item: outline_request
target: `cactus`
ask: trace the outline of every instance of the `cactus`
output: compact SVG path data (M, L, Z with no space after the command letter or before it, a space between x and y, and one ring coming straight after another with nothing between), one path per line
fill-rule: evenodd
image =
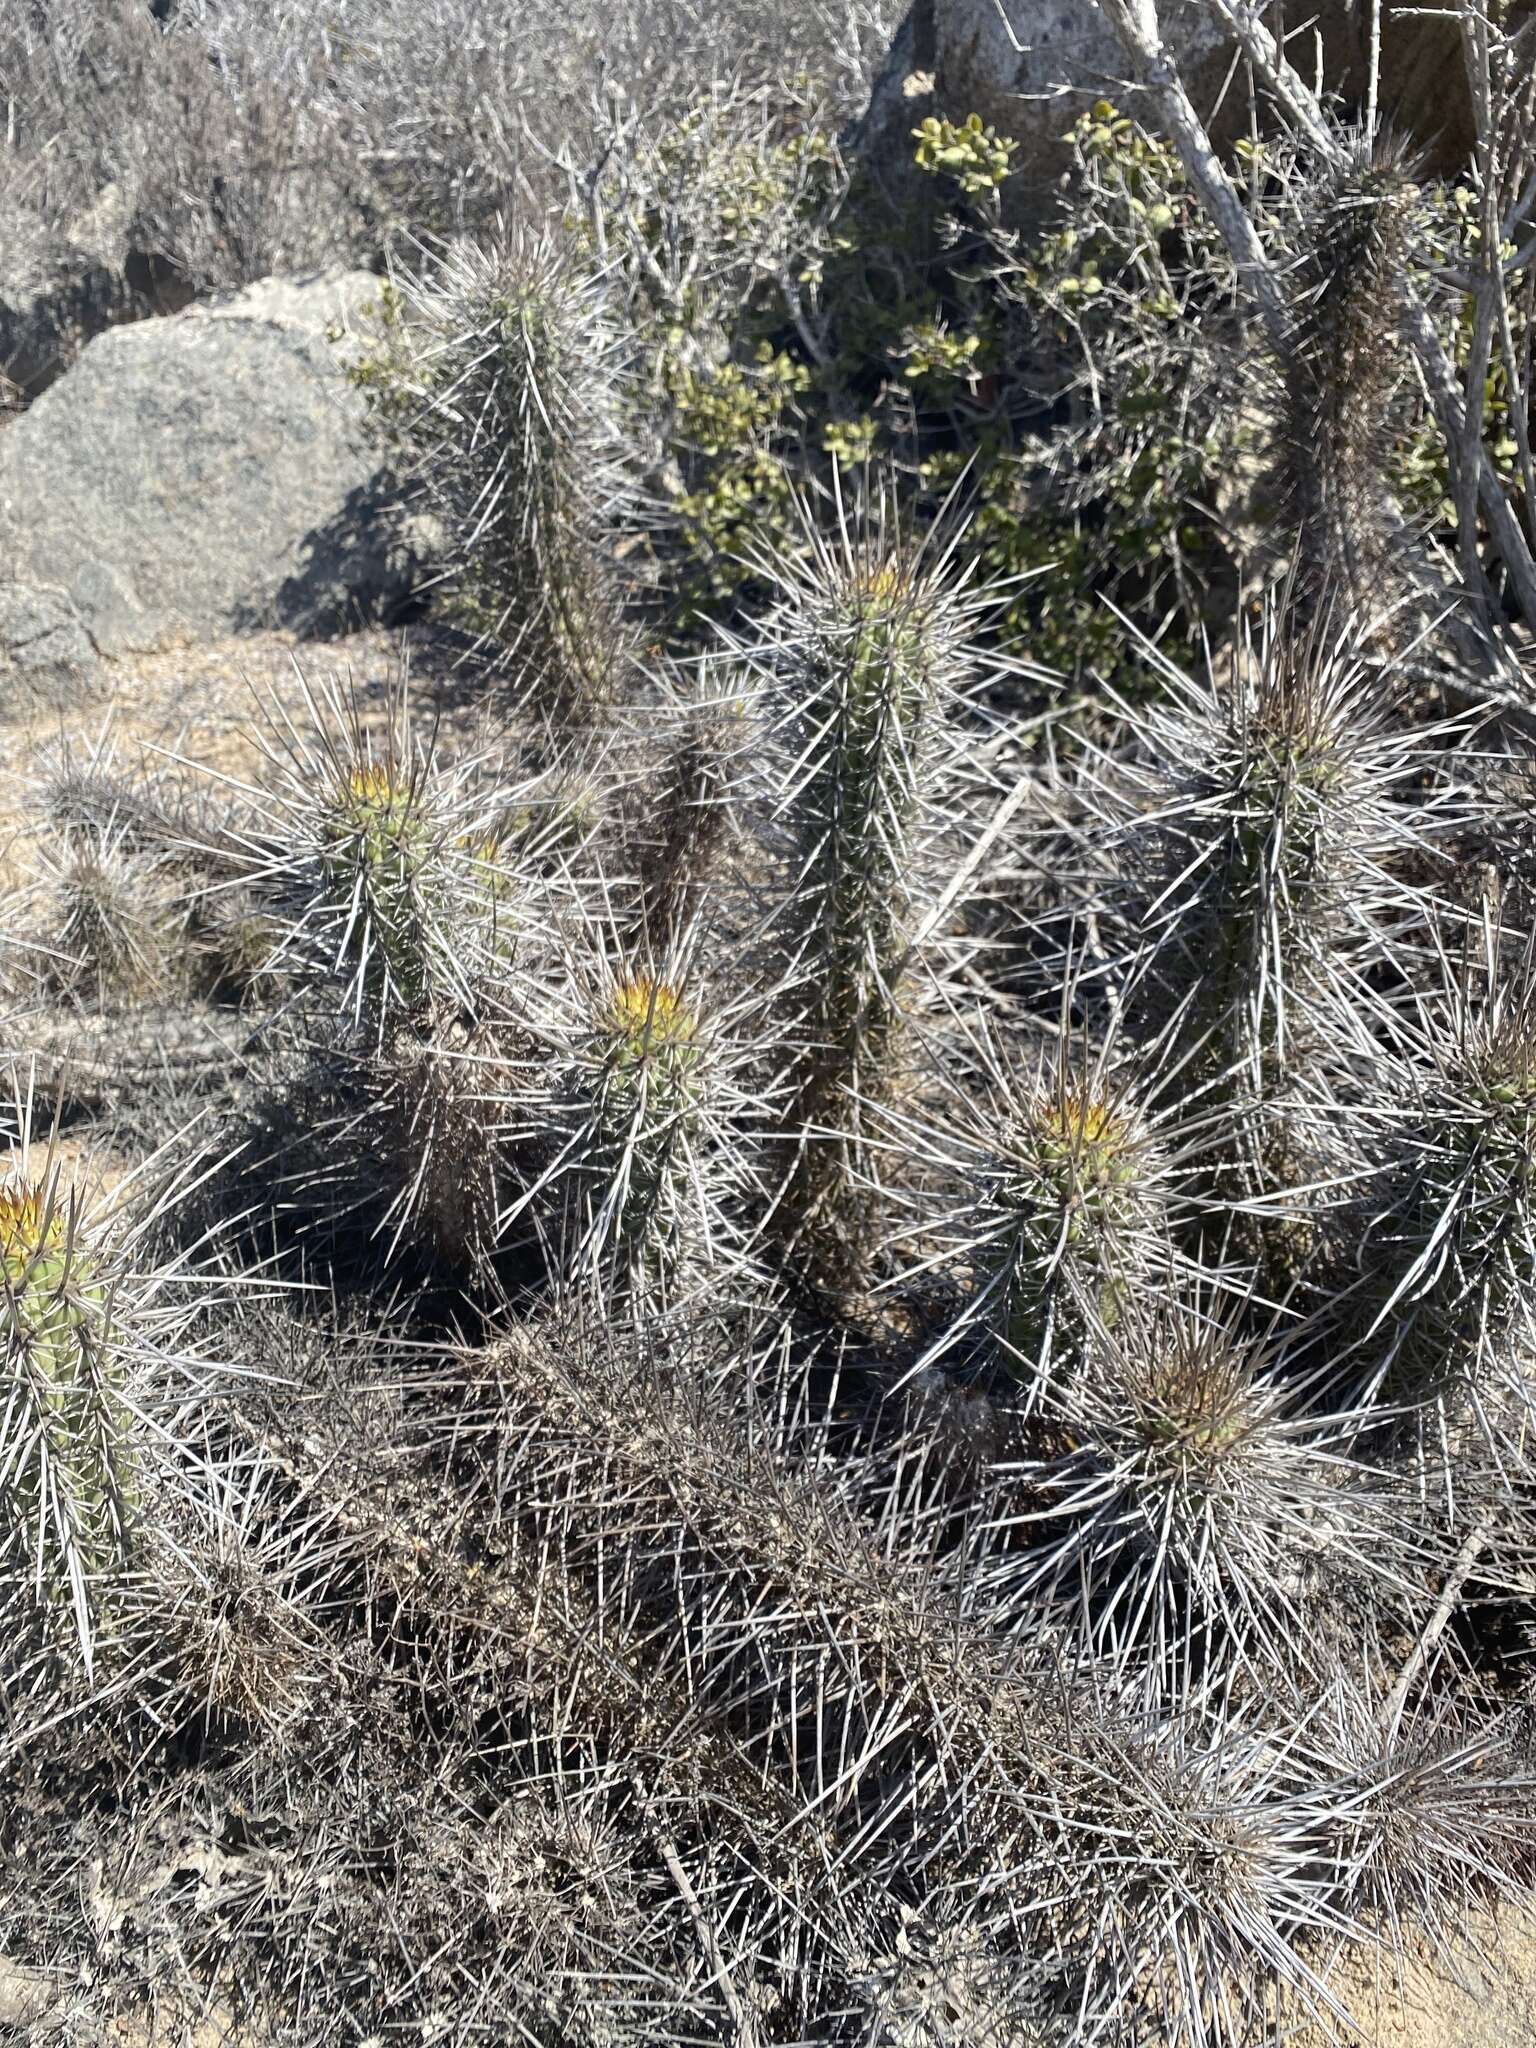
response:
M1052 1458L1021 1461L1006 1471L998 1505L964 1567L973 1598L996 1617L1023 1620L1042 1604L1063 1603L1082 1639L1160 1708L1202 1684L1216 1688L1240 1674L1265 1687L1311 1693L1317 1670L1332 1670L1365 1618L1404 1609L1411 1580L1439 1561L1433 1541L1415 1526L1401 1491L1357 1456L1355 1418L1313 1412L1287 1382L1285 1358L1234 1331L1232 1308L1216 1315L1209 1303L1148 1308L1141 1294L1128 1297L1120 1329L1099 1333L1091 1363L1052 1403L1063 1446Z
M60 985L79 998L98 1006L114 998L141 998L163 990L170 978L175 937L172 915L152 865L131 857L118 837L77 840L64 848L54 876L58 903L57 974Z
M356 1134L363 1152L359 1180L376 1179L377 1230L391 1252L404 1241L445 1266L487 1274L501 1238L502 1212L511 1204L517 1147L515 1138L503 1128L504 1105L535 1065L536 1055L516 1026L484 1005L478 1022L461 1014L443 1015L428 1028L401 1031L369 1060L360 1081L369 1106Z
M1230 1080L1251 1101L1261 1101L1272 1078L1305 1055L1307 1014L1351 955L1372 950L1371 912L1394 908L1388 864L1406 854L1428 821L1403 800L1425 761L1423 739L1386 723L1380 687L1351 644L1319 627L1294 637L1283 596L1268 607L1257 636L1244 636L1229 685L1163 668L1171 704L1139 714L1135 722L1148 759L1119 800L1130 814L1112 821L1110 844L1146 908L1149 999L1159 999L1162 1017L1183 1009L1182 1040L1199 1048L1193 1072L1180 1072L1182 1086Z
M676 1267L684 1246L700 1169L695 1154L708 1089L710 1046L694 993L676 975L626 970L596 995L578 1062L569 1078L574 1129L564 1152L558 1186L564 1213L559 1227L571 1270L626 1289L647 1280L660 1285Z
M639 898L638 923L641 936L653 952L661 953L678 944L703 907L722 844L731 828L732 758L741 746L739 706L702 695L682 708L675 730L669 734L658 776L642 785L636 802L644 808L636 822L634 855Z
M1319 1719L1317 1737L1322 1764L1335 1786L1322 1827L1326 1862L1337 1873L1349 1913L1377 1932L1393 1967L1428 1949L1449 1964L1477 1902L1517 1887L1528 1858L1531 1769L1516 1720L1508 1716L1480 1726L1448 1700L1442 1687L1406 1710L1388 1715L1346 1690Z
M1405 562L1388 482L1397 398L1408 365L1400 335L1415 189L1401 151L1381 139L1358 147L1303 195L1297 253L1287 278L1291 314L1281 360L1280 465L1286 508L1297 534L1298 596L1308 609L1335 599L1365 622L1373 639L1405 589Z
M447 534L454 605L500 661L523 671L530 701L558 720L584 717L613 697L623 640L619 590L609 542L628 496L619 455L616 350L599 285L580 271L554 241L515 227L484 248L460 242L431 271L401 280L410 331L416 341L413 388L420 410L411 430L421 480Z
M871 1112L891 1098L903 1060L902 1031L912 949L917 936L918 870L940 748L944 702L967 676L966 605L946 584L944 562L900 546L881 518L861 532L845 521L834 540L815 540L804 563L778 565L779 604L752 659L777 701L780 759L775 806L786 842L790 884L776 927L786 985L786 1109L774 1229L813 1288L833 1295L857 1288L868 1275L874 1217Z
M1010 1112L999 1143L981 1155L973 1255L980 1270L981 1311L1006 1368L1027 1385L1055 1385L1077 1370L1094 1329L1117 1324L1128 1299L1146 1289L1158 1272L1166 1197L1166 1173L1155 1137L1136 1099L1107 1070L1091 1071L1069 1055L1052 1060L999 1091Z
M327 795L319 848L319 873L324 898L333 916L346 915L337 957L353 960L363 1001L375 1012L397 1003L408 1012L420 1008L428 995L430 968L424 937L421 892L433 852L432 825L417 788L388 764L367 763L350 766Z
M337 1672L323 1626L345 1598L346 1572L356 1564L330 1503L308 1513L289 1515L281 1469L270 1459L240 1446L207 1466L198 1489L158 1501L162 1516L149 1544L146 1576L155 1588L148 1601L160 1649L170 1653L158 1707L168 1718L179 1710L188 1720L228 1738L257 1730L280 1739L300 1728Z
M1414 729L1392 718L1381 684L1351 641L1320 621L1296 632L1286 593L1268 604L1256 635L1244 628L1228 680L1188 677L1157 657L1171 702L1132 714L1136 758L1098 774L1095 798L1114 878L1098 895L1102 913L1116 918L1138 963L1127 1011L1162 1082L1154 1107L1182 1100L1190 1120L1207 1119L1209 1238L1255 1261L1263 1284L1284 1293L1318 1249L1316 1217L1298 1217L1283 1202L1287 1188L1341 1178L1343 1123L1331 1091L1345 1085L1347 1025L1361 978L1402 958L1433 914L1437 845L1469 811L1452 777L1432 779L1433 748L1467 733L1465 720Z
M3 1562L6 1580L38 1601L44 1614L67 1614L88 1676L115 1586L126 1570L137 1485L118 1280L109 1257L94 1239L78 1198L62 1189L54 1169L37 1181L0 1181L0 1370L4 1400L0 1412L0 1499L4 1508Z
M269 913L238 880L244 862L205 799L196 802L181 783L156 782L143 789L115 768L103 738L83 767L67 759L45 789L44 806L52 839L42 853L47 911L40 941L53 960L50 978L60 990L95 1005L185 1000L192 988L217 998L273 993L271 970L281 937Z
M339 986L350 1019L375 1039L444 1000L470 1002L470 981L493 947L501 907L486 885L486 863L476 855L489 834L489 799L478 786L475 762L445 770L431 741L412 732L408 690L403 680L392 692L381 722L370 717L363 699L334 681L315 687L301 677L304 717L300 723L277 703L268 704L262 787L244 792L249 816L220 845L230 873L207 886L215 896L238 891L249 915L270 917L277 936L263 972L287 972L317 986Z
M1454 1502L1456 1453L1472 1432L1490 1445L1494 1470L1505 1474L1527 1428L1533 1394L1529 1366L1532 1304L1536 1302L1536 974L1529 951L1492 938L1485 966L1447 969L1444 986L1396 1029L1405 1050L1377 1112L1383 1142L1378 1177L1356 1207L1361 1279L1355 1298L1355 1362L1363 1398L1408 1409L1408 1421Z
M0 963L6 982L32 988L85 1009L119 1008L140 1001L184 994L191 977L186 913L163 850L145 846L131 820L108 818L103 824L44 825L31 843L27 877L11 899L0 943Z
M186 1219L188 1229L234 1233L247 1257L323 1258L358 1284L450 1274L455 1288L490 1283L533 1164L524 1154L531 1136L519 1123L548 1058L491 983L477 980L462 1005L442 1001L372 1037L313 1001L292 1007L284 1029L256 1048L249 1081L219 1143L226 1161L212 1172Z

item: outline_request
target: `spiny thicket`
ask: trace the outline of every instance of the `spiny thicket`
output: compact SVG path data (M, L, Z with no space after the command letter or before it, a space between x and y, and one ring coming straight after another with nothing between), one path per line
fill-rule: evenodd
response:
M1183 281L1213 399L1266 348L1283 431L1263 553L1288 571L1260 594L1236 573L1176 637L1147 605L1103 614L1113 683L1036 667L994 464L1039 393L944 347L1004 246L993 196L1009 152L980 125L924 124L917 165L978 203L929 247L928 310L853 365L835 418L814 412L881 305L855 199L835 251L796 210L836 152L773 159L756 104L752 145L702 147L696 124L593 171L581 219L464 242L384 302L368 388L446 538L457 676L272 684L241 764L166 760L137 778L107 749L34 776L3 969L19 1015L0 1230L0 1958L45 2021L94 2041L124 2018L176 2041L213 2013L229 2039L297 2048L357 2040L1257 2048L1296 2021L1344 2033L1340 1953L1389 1971L1529 1882L1536 943L1522 921L1531 724L1519 700L1483 712L1452 638L1376 616L1413 543L1392 502L1394 359L1361 339L1416 229L1410 169L1378 152L1279 167L1286 316L1257 343L1208 247ZM1145 337L1140 268L1090 221L1108 277L1080 337L1113 334L1118 392ZM688 301L675 181L723 171L705 278L743 277L733 330L723 289ZM1168 149L1108 111L1103 148L1144 210L1172 176ZM884 444L887 371L924 350L950 364L943 406L907 386L906 442ZM93 1193L105 1154L134 1168L116 1195Z

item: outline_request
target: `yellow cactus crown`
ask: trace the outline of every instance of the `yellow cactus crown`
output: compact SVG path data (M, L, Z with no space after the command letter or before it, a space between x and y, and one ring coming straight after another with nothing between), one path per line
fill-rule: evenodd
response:
M364 801L379 801L395 792L394 779L388 766L381 763L367 762L354 765L348 772L345 782L349 793Z
M625 977L615 987L604 1009L603 1027L616 1038L676 1046L690 1042L695 1034L695 1021L678 988L658 979L643 975Z
M0 1271L10 1283L19 1282L36 1256L61 1244L64 1233L64 1209L55 1192L39 1183L14 1182L0 1186Z
M401 852L416 860L426 855L431 831L413 778L388 761L358 760L338 772L325 821L324 836L331 849L355 854L359 841L365 857L377 858Z
M1074 1089L1048 1098L1044 1117L1052 1134L1066 1144L1087 1149L1113 1149L1129 1139L1132 1130L1126 1116L1105 1098Z

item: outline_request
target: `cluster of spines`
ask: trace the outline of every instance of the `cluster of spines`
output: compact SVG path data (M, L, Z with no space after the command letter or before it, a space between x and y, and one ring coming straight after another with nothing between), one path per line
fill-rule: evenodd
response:
M999 1141L981 1155L971 1251L979 1269L981 1313L1002 1363L1023 1383L1057 1386L1075 1374L1094 1329L1117 1325L1132 1299L1156 1274L1165 1236L1166 1191L1155 1137L1134 1094L1111 1072L1067 1057L1045 1062L1036 1073L1018 1075Z
M965 610L944 571L872 514L866 528L844 523L832 541L814 540L804 560L779 569L780 602L750 658L773 700L779 757L774 798L789 881L776 921L786 1011L783 1128L773 1229L814 1291L844 1297L868 1282L875 1231L875 1124L899 1085L919 929L922 854L943 751L945 709L966 671Z
M1354 1323L1342 1355L1360 1396L1407 1421L1443 1482L1435 1490L1445 1502L1455 1500L1458 1456L1473 1441L1483 1448L1472 1461L1506 1493L1522 1468L1531 1405L1532 1303L1536 1296L1536 986L1528 944L1490 931L1482 936L1483 961L1443 962L1443 983L1399 1027L1404 1047L1375 1106L1378 1160L1367 1189L1350 1214L1361 1241L1354 1287L1344 1298L1344 1323Z
M451 591L467 621L504 663L522 673L528 698L558 724L579 723L613 700L624 638L613 547L617 506L630 498L618 453L617 369L601 289L550 240L515 226L489 246L459 245L430 270L403 282L410 328L417 337L415 441L421 480L453 539Z
M4 1504L0 1575L7 1597L8 1630L26 1629L26 1609L35 1603L40 1621L63 1614L89 1673L95 1646L127 1569L136 1495L134 1417L128 1383L131 1353L121 1322L127 1311L110 1257L91 1235L81 1203L50 1169L41 1179L0 1181L0 1501Z
M1337 1099L1360 1044L1351 1020L1372 977L1393 976L1427 949L1449 834L1470 815L1465 791L1436 765L1436 746L1467 735L1465 720L1426 731L1400 719L1390 691L1342 621L1298 614L1293 589L1270 600L1256 632L1245 621L1224 675L1187 676L1154 654L1168 701L1128 713L1127 753L1095 772L1091 796L1112 878L1099 888L1093 914L1114 921L1127 1025L1142 1045L1154 1104L1205 1130L1203 1189L1210 1245L1254 1264L1262 1284L1279 1295L1295 1285L1320 1245L1316 1221L1287 1206L1287 1190L1312 1182L1338 1188L1348 1173L1350 1120Z
M624 969L593 993L586 1032L569 1080L573 1131L561 1150L557 1182L561 1238L567 1263L622 1291L663 1283L682 1255L688 1208L700 1170L695 1151L709 1080L710 1047L696 994L680 961L669 970Z
M1379 633L1404 589L1403 564L1393 551L1399 520L1392 505L1388 472L1394 429L1394 404L1407 366L1400 334L1415 188L1401 150L1380 138L1372 145L1360 144L1305 196L1297 254L1287 274L1289 318L1281 360L1280 467L1296 541L1300 598L1311 607L1338 600Z

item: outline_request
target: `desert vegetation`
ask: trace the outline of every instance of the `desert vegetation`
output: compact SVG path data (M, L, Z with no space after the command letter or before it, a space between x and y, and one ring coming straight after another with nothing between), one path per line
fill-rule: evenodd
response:
M377 277L343 359L390 485L375 515L433 535L386 683L295 646L290 677L251 687L237 745L133 741L131 665L89 745L42 720L10 760L0 963L0 2034L76 2043L854 2043L866 2048L1212 2048L1353 2035L1339 1970L1385 1982L1535 1879L1536 1379L1536 27L1459 0L1474 143L1448 168L1394 126L1375 89L1328 94L1237 0L1212 2L1235 42L1245 132L1213 140L1143 0L1106 0L1124 84L1059 121L1064 176L1021 210L1015 138L918 81L900 178L878 174L858 119L896 23L873 8L204 0L14 0L0 27L0 204L49 235L111 191L154 289L174 301L325 263Z

